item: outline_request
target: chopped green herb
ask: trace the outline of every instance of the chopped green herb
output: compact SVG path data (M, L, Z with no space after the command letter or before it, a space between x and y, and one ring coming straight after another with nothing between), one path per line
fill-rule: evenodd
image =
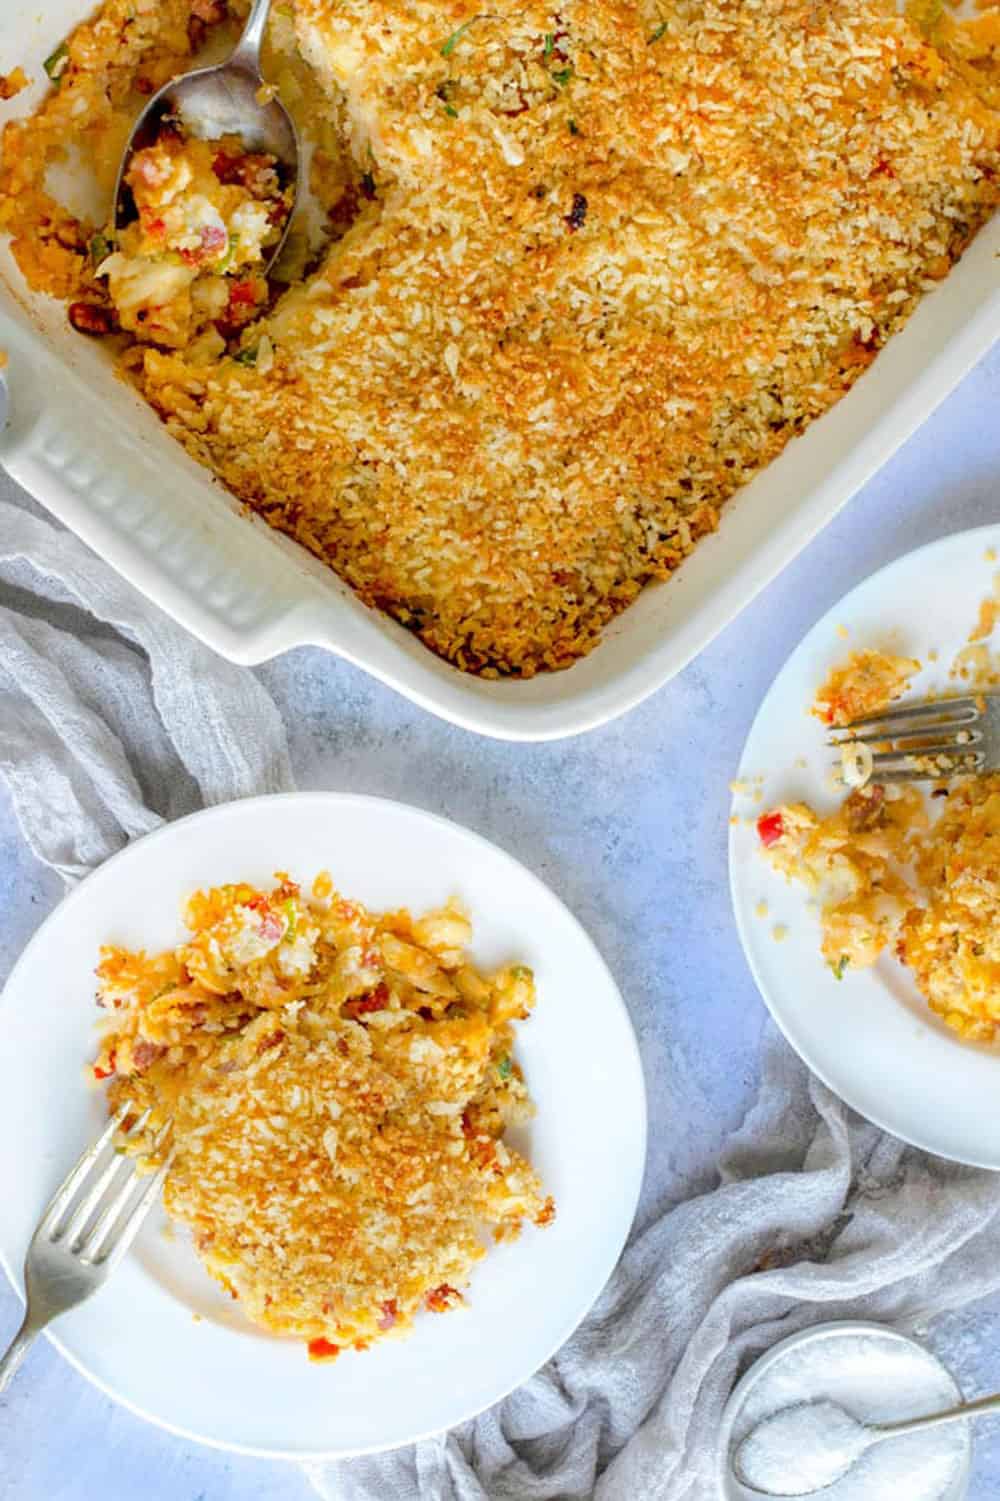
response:
M110 242L103 233L97 231L91 239L89 246L89 253L92 266L96 269L112 252L113 248Z
M555 42L555 36L551 33L547 33L544 38L543 57L546 62L551 57L554 50Z
M647 45L652 45L659 41L666 34L668 27L668 23L664 21L657 26L648 38Z
M286 941L293 941L296 935L297 925L297 909L294 900L290 898L283 903L283 908L288 922L288 926L284 936Z
M849 957L842 954L836 964L831 966L834 977L840 982L843 978L846 970L849 966Z
M510 1055L502 1057L497 1066L497 1071L499 1076L502 1080L506 1080L511 1076L513 1065Z
M448 38L440 48L440 54L444 57L451 56L459 42L472 24L483 17L476 14L457 28Z
M569 133L574 136L579 136L581 133L579 128L575 120L571 118L568 122Z
M458 111L454 106L449 103L445 104L445 114L452 118L458 118Z
M64 41L43 61L43 68L54 85L58 87L63 73L69 60L69 50L67 45Z
M258 350L257 345L253 347L240 350L233 357L236 362L246 366L251 366L255 364L257 359Z
M562 68L554 71L551 75L554 82L560 87L565 87L569 82L573 75L574 70L572 65L570 64Z
M222 273L228 269L232 262L236 247L236 237L230 232L228 236L227 248L224 256L213 269L216 274Z
M532 971L529 967L522 965L516 965L511 968L510 973L513 978L519 980L526 979L530 980L532 977Z

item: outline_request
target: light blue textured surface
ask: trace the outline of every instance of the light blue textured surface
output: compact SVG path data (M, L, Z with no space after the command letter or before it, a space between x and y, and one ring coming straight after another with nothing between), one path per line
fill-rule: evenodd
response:
M479 739L430 717L348 666L314 650L298 650L261 671L285 714L300 784L394 796L461 821L501 844L538 872L563 897L596 938L625 993L639 1036L649 1086L651 1148L641 1216L712 1184L719 1144L753 1098L764 1009L744 964L730 916L726 864L728 784L757 705L780 663L812 622L863 576L926 540L1000 517L1000 351L996 351L788 571L679 678L623 720L575 741L518 747ZM0 1404L0 1501L297 1501L311 1493L299 1471L182 1444L112 1406L43 1345ZM59 895L59 882L32 861L0 792L0 978ZM982 1307L940 1321L931 1338L968 1393L1000 1388L1000 1308ZM1000 1495L1000 1428L986 1423L977 1431L972 1501ZM0 1346L19 1318L17 1302L6 1287L0 1288Z

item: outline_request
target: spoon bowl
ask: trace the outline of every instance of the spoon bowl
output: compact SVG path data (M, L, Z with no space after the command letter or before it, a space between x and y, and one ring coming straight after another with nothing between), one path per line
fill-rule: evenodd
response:
M786 1498L821 1494L849 1471L871 1445L890 1434L861 1423L835 1402L820 1400L782 1408L754 1427L733 1453L733 1470L741 1484L758 1496ZM789 1459L795 1457L797 1473Z
M226 135L238 136L247 151L275 156L282 185L293 185L297 201L300 172L300 147L294 123L278 97L266 97L269 89L260 72L260 48L271 0L255 0L242 34L232 54L224 62L177 76L152 95L133 127L125 146L116 181L112 230L113 238L138 216L126 178L135 153L154 143L167 121L177 122L188 136L212 141ZM271 248L262 268L266 273L281 251L293 215L288 215L281 238Z

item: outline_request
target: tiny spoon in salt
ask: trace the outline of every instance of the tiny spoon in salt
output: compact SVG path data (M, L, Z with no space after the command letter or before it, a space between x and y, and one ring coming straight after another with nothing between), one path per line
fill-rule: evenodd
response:
M837 1404L828 1400L797 1404L779 1410L758 1424L740 1443L730 1456L735 1479L756 1495L782 1498L817 1494L844 1476L870 1447L885 1441L941 1425L1000 1411L1000 1393L961 1406L899 1422L878 1425L861 1423ZM789 1473L793 1455L797 1473Z

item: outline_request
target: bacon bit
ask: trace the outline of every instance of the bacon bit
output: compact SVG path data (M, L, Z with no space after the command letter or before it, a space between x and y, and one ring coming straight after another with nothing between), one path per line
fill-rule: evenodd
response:
M398 1316L398 1305L394 1298L381 1303L381 1315L377 1322L377 1327L383 1331L389 1330L396 1324Z
M163 217L157 217L148 222L145 227L147 233L158 235L164 233L166 226Z
M239 281L234 284L230 293L230 304L234 306L253 306L257 300L257 291L255 283L251 281Z
M353 1019L359 1016L384 1009L389 999L389 988L384 982L380 982L372 991L360 997L353 998L346 1002L344 1008L344 1014Z
M263 197L272 196L278 187L276 168L277 159L272 154L258 153L245 153L240 156L221 151L213 158L212 169L219 181L228 185L235 184L243 186L256 196Z
M757 832L761 842L765 848L769 848L781 839L785 833L783 819L781 812L773 812L762 815L757 822Z
M869 175L872 178L883 176L890 179L895 179L897 174L888 161L883 158L879 158Z
M145 96L151 95L155 90L155 83L145 75L141 75L136 78L135 83L136 91Z
M286 923L284 919L276 914L271 907L268 898L260 895L255 895L244 903L247 908L258 914L260 918L259 933L261 937L270 943L275 944L283 937L286 930Z
M868 786L855 788L844 803L844 810L849 831L854 834L869 832L880 826L884 822L885 812L885 787L879 784L869 784Z
M168 1051L165 1046L140 1038L132 1047L132 1061L136 1072L144 1072Z
M273 1033L269 1034L260 1041L257 1048L257 1054L259 1055L268 1050L279 1045L284 1038L285 1034L283 1030L279 1029Z
M69 320L73 328L82 333L92 336L102 336L111 334L116 330L117 320L112 309L103 305L84 302L74 302L69 305L68 312Z
M95 1064L93 1068L93 1072L95 1079L102 1081L114 1075L116 1071L116 1050L112 1049L108 1057L108 1069L102 1069L99 1065Z
M313 1361L333 1361L340 1355L340 1347L322 1337L309 1340L307 1348L309 1359Z
M534 1223L539 1227L546 1227L554 1221L556 1216L556 1211L553 1198L548 1196L542 1208L535 1218Z
M232 172L239 158L229 153L219 151L213 158L212 165L213 172L220 182L227 183L232 181Z
M448 1284L444 1283L426 1294L425 1304L428 1310L437 1313L448 1311L456 1304L463 1301L462 1295L454 1288Z
M21 66L17 66L9 74L0 74L0 101L6 101L13 98L29 85L30 81Z
M202 227L201 232L201 240L204 251L208 253L215 253L227 247L228 243L228 233L222 226L209 224Z

